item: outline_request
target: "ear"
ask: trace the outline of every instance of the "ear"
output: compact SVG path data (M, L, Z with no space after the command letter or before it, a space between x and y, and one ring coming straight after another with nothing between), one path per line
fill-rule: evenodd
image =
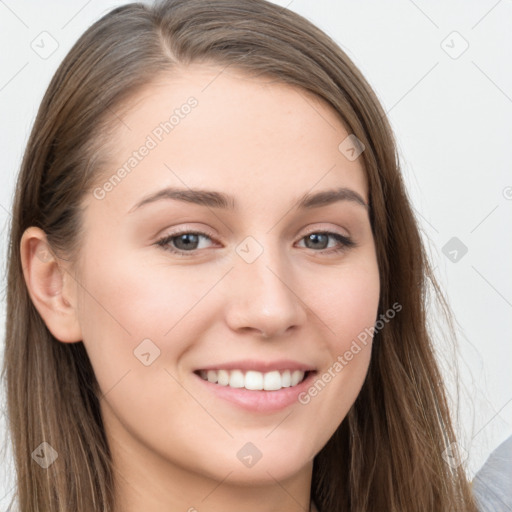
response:
M71 343L83 340L76 309L77 284L65 266L66 262L56 256L50 248L44 231L36 227L29 227L24 231L20 244L20 254L24 278L32 301L46 325L55 338L63 342Z

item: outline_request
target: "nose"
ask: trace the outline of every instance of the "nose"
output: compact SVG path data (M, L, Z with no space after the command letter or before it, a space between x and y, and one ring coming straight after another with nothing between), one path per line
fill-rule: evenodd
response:
M297 283L293 276L293 271L278 254L271 255L267 249L252 263L238 259L227 283L226 321L231 329L240 333L256 333L267 338L275 338L286 334L303 325L306 319L306 306L296 289Z

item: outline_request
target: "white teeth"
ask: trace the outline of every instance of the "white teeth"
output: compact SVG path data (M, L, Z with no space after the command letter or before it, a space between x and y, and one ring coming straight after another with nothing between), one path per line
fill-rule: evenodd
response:
M305 372L298 370L271 371L266 373L255 371L248 371L244 374L242 370L237 369L233 370L217 370L199 371L200 375L204 380L224 386L228 386L234 388L245 388L249 390L265 390L269 391L278 390L285 387L295 386L304 379Z
M239 370L233 370L230 375L229 382L229 386L235 388L240 388L244 387L244 373Z
M263 374L260 372L252 371L248 371L245 375L244 384L244 388L251 390L263 390Z
M291 386L294 386L298 384L302 379L305 373L298 370L295 370L291 375Z
M282 387L290 387L291 385L291 374L289 370L286 370L282 373L281 378L281 383Z
M225 370L220 370L217 372L218 376L218 384L223 386L227 386L229 383L229 372Z
M263 388L266 390L277 390L281 389L282 385L281 376L279 371L273 371L264 374L263 381Z

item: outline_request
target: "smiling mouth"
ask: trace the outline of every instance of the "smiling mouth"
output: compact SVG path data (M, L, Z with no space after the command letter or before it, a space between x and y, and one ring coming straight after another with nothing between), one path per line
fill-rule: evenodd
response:
M227 370L220 369L218 370L198 370L194 372L204 380L217 385L235 388L244 388L248 390L276 391L284 388L293 387L301 383L307 378L311 371L291 370L263 372L249 370L245 371L239 369Z

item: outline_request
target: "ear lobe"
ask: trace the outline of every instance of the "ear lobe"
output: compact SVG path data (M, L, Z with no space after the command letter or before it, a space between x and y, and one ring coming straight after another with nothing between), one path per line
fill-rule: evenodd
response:
M20 254L24 277L31 300L48 328L55 338L61 341L70 343L83 340L76 309L76 283L65 267L65 262L59 259L51 250L44 231L39 228L31 226L24 231L20 244Z

